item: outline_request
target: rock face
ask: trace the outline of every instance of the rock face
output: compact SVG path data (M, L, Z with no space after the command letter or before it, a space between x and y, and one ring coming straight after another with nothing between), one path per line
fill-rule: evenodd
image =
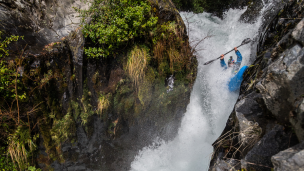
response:
M180 71L170 71L170 59L165 59L160 65L164 68L159 67L156 58L146 69L144 78L136 88L125 68L129 51L134 47L128 47L115 57L95 59L89 59L83 53L85 47L89 46L90 40L86 40L83 36L79 21L78 14L72 7L86 8L90 5L77 0L59 1L54 0L46 1L0 1L0 18L4 23L0 27L7 34L13 34L24 36L24 40L9 48L12 50L26 47L26 56L23 63L24 67L22 82L28 89L30 98L28 102L23 102L23 105L40 103L39 110L32 118L37 124L34 131L40 135L37 158L38 167L44 170L64 171L99 170L110 170L117 171L128 170L130 165L138 151L149 144L156 136L165 139L170 139L177 131L182 117L190 100L190 93L196 77L197 63L196 57L192 55L183 21L171 0L151 0L151 4L159 20L158 26L171 22L175 24L176 34L183 44L181 48L184 54L184 63ZM35 77L42 80L36 88ZM43 80L48 83L39 85ZM166 48L163 54L168 54Z
M274 165L275 170L280 171L291 170L295 171L299 171L303 170L304 164L304 144L303 142L295 146L285 150L275 155L271 158L272 162Z
M304 43L304 30L303 32L304 24L304 20L302 19L297 25L293 32L292 31L292 36L296 41L300 42L303 47Z
M8 0L4 0L0 2L0 16L2 23L0 27L1 30L5 30L7 34L11 34L20 35L24 36L24 41L17 44L22 47L27 44L29 47L28 51L33 54L41 53L43 49L47 45L54 42L59 42L63 38L69 35L70 32L75 30L80 26L80 22L79 13L74 10L73 7L84 9L89 7L88 3L86 4L79 0L67 0L63 1L53 0L41 0L43 1L33 0L28 1L20 0L16 1Z
M272 169L277 170L301 170L303 163L303 124L304 64L303 66L304 50L302 41L303 25L303 20L301 20L304 16L302 10L303 2L289 1L266 28L265 33L258 45L258 50L256 59L244 75L244 80L242 84L239 98L223 132L221 137L213 144L215 153L211 162L209 170L217 170L242 169L259 171ZM223 163L234 161L232 165L223 165ZM292 11L294 20L290 20L290 15Z

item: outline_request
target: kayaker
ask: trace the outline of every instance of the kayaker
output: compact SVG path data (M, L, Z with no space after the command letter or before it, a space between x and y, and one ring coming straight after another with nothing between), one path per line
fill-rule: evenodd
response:
M231 55L230 58L228 61L228 67L232 67L232 73L235 74L237 73L241 65L242 60L242 56L240 52L236 49L238 48L236 46L234 49L237 56L237 59L236 63L235 61L232 57ZM221 58L220 63L222 68L223 67L225 69L227 69L227 66L224 60L224 56L222 53L220 60Z
M249 66L244 66L240 69L241 64L242 60L242 56L240 52L236 49L238 48L236 46L234 49L237 56L237 61L235 62L232 57L232 55L228 61L228 67L232 67L232 72L234 75L229 82L228 86L229 90L229 91L233 92L239 90L241 84L243 80L243 75L246 70L248 67ZM222 54L220 60L221 67L225 68L223 69L226 70L227 68L227 66L224 60L224 55Z

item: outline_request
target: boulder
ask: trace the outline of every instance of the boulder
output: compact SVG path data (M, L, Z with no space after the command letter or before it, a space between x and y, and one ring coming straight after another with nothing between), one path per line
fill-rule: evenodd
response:
M246 168L248 170L257 170L261 171L265 170L266 171L273 167L270 158L282 150L288 148L290 141L289 143L290 135L292 133L287 133L284 131L284 127L280 125L276 125L272 130L265 134L261 140L256 143L255 143L254 147L250 150L242 161L242 168Z
M213 168L208 170L211 171L220 171L233 170L237 170L241 169L240 161L232 159L223 160L217 159L216 166Z
M274 170L277 171L303 171L304 165L304 142L301 143L297 145L280 152L272 157L271 160L274 166Z
M292 33L292 37L297 41L301 43L303 46L304 44L304 19L302 19L297 25Z
M239 132L240 132L239 136L239 140L243 146L246 146L251 144L254 142L258 141L260 136L262 133L262 129L259 125L264 125L263 114L263 110L260 106L255 99L257 98L261 98L260 95L256 94L257 93L253 93L238 102L235 107L236 118L239 128Z
M302 94L304 94L304 89L302 88L304 85L303 77L304 71L304 66L301 61L303 61L304 55L304 49L297 44L284 51L277 60L270 65L266 70L265 77L255 86L261 93L263 97L265 103L269 111L276 117L279 122L284 123L288 123L289 119L289 113L294 110L295 107L294 104L297 99L301 98Z
M292 124L296 134L299 140L300 141L304 141L304 100L302 100L302 101L299 105L299 107L295 110L297 111L291 112L290 113L291 116L289 120L291 124Z

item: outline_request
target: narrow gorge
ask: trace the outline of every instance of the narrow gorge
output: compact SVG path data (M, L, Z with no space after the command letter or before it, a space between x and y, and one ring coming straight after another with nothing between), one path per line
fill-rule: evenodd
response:
M303 12L304 2L297 0L231 0L225 1L195 0L191 1L177 0L94 0L90 1L72 0L2 0L0 4L0 16L2 23L0 27L1 42L0 71L0 170L63 171L212 171L267 171L302 170L304 166L303 146L304 134L304 109L303 105L304 89L304 50L304 16ZM247 37L253 41L238 49L243 57L242 66L250 66L243 75L244 79L238 92L229 92L227 86L232 74L221 69L219 60L209 65L202 65L207 61L216 58L242 43ZM232 51L224 60L234 55Z

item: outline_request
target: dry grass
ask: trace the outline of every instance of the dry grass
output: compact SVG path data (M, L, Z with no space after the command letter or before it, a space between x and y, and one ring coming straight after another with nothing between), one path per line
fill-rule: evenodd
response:
M215 144L213 144L216 152L219 147L227 148L224 158L227 158L227 156L230 152L234 151L232 155L234 158L238 151L242 156L246 149L252 148L259 140L262 133L262 131L261 127L259 127L258 123L254 123L250 121L248 123L248 128L240 132L238 132L231 130L226 133L220 137L218 139ZM233 144L234 138L238 138L238 142L239 143Z
M157 59L158 63L162 63L160 62L163 61L164 57L164 53L165 47L163 42L162 41L158 41L156 45L155 45L153 50L154 54L154 58Z
M136 88L137 87L138 87L140 82L144 79L145 73L145 71L148 65L150 60L150 56L146 48L140 47L136 45L135 46L131 51L129 54L126 69Z
M27 163L28 154L34 150L36 146L33 141L29 132L28 129L23 129L25 128L18 127L15 133L11 135L10 135L8 143L8 151L14 163L17 163L18 166L21 171L24 167L26 167Z
M172 73L176 70L174 68L175 66L179 67L176 69L181 70L184 64L184 59L182 55L183 54L181 54L176 50L174 48L170 48L168 51L168 54L170 62L170 69Z

